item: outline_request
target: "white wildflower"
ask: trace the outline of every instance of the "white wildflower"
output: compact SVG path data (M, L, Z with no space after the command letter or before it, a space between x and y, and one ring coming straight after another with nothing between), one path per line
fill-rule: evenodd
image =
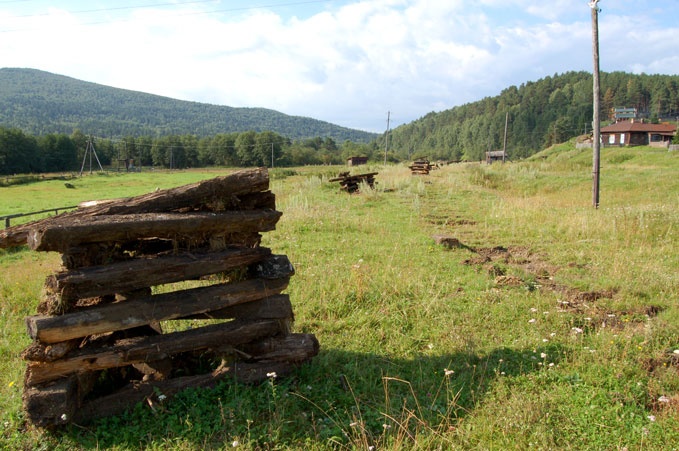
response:
M547 359L547 354L543 352L540 354L541 358L545 359L546 357Z
M656 418L654 415L648 415L647 417L651 422L655 422Z
M445 376L449 376L454 374L454 370L445 369L444 371L445 375Z
M275 379L277 377L277 373L275 372L270 372L265 375L269 378L273 378Z
M236 440L235 439L232 443L232 447L234 447L234 448L239 446L239 442Z
M527 322L531 323L531 324L536 322L536 319L533 318L531 319Z
M158 395L158 400L162 402L163 401L167 398L167 396L163 394L159 394L161 395Z
M577 327L573 327L571 330L575 332L576 334L580 334L583 333L583 329Z
M658 402L663 403L669 403L670 401L670 400L667 396L663 395L658 398Z
M68 415L65 413L61 415L60 418L63 421L67 421L68 419Z

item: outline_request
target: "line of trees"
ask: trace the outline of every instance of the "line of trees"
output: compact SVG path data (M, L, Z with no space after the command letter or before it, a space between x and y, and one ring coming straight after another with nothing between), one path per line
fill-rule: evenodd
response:
M77 129L71 135L61 134L49 134L41 136L29 135L18 129L0 127L0 171L1 175L78 171L84 163L90 139L100 164L114 169L136 166L178 169L215 166L240 167L263 166L285 167L318 164L342 164L351 156L379 157L376 143L366 144L347 141L338 145L331 137L320 137L296 141L291 140L271 131L219 134L211 137L199 138L194 135L173 135L154 138L147 136L135 137L131 136L120 139L90 138Z

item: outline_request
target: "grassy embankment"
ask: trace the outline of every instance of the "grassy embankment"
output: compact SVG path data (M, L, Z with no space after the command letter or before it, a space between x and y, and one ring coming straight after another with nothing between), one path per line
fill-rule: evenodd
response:
M24 426L20 400L24 367L19 355L29 342L22 319L34 311L44 277L59 266L58 255L0 251L0 353L0 448L200 449L241 448L280 449L437 449L527 449L667 449L668 444L679 443L679 301L679 154L649 149L605 149L602 154L601 209L591 208L591 153L563 145L522 163L450 165L423 177L411 176L406 166L364 168L379 171L377 190L353 196L338 192L338 185L326 182L341 168L304 168L272 171L271 187L284 214L275 232L266 233L263 244L289 256L297 271L288 290L296 313L296 330L316 334L322 353L293 376L252 387L224 384L212 391L188 391L154 411L143 405L126 415L54 433L43 433ZM217 175L205 172L87 177L73 182L77 189L66 190L61 181L3 188L0 203L1 214L75 203L83 200L140 194ZM459 239L461 246L449 249L434 244L431 235L446 234Z

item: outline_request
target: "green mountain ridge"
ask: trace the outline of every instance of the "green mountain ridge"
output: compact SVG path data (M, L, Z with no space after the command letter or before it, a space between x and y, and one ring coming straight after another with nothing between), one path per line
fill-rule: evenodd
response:
M53 133L71 134L76 128L86 134L114 138L129 136L150 136L155 137L189 134L204 137L224 133L252 131L271 131L294 140L318 137L329 137L338 142L349 141L366 143L375 139L377 134L347 128L311 118L287 115L273 110L262 108L239 108L172 99L167 97L105 86L35 69L19 68L0 68L0 126L19 129L27 133L38 135Z

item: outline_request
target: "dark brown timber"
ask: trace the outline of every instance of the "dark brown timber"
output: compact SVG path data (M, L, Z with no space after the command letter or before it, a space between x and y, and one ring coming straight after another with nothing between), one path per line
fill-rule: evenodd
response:
M54 343L105 332L129 329L159 321L175 319L222 309L237 304L259 299L263 296L277 295L288 286L289 278L271 280L253 279L231 284L221 284L161 294L149 297L109 304L94 306L80 311L52 316L32 316L25 319L30 337L44 343Z
M184 389L192 387L212 388L222 380L231 379L243 383L257 383L272 377L267 375L274 374L278 377L284 377L300 365L288 362L245 363L239 362L218 369L211 373L202 375L179 377L163 381L153 381L130 384L126 387L113 394L95 399L86 403L76 411L73 421L78 424L86 424L96 419L124 413L127 409L143 401L152 409L162 409L164 401Z
M279 331L278 321L265 320L248 322L236 321L206 326L201 328L167 334L123 340L113 348L83 349L61 360L50 362L28 362L25 384L31 386L55 380L70 374L116 367L159 360L178 353L223 346L227 343L236 346L262 337L274 335Z
M267 297L263 299L237 304L233 306L196 315L192 315L180 319L282 319L294 319L294 315L289 295L285 294L280 294Z
M257 230L261 232L273 230L282 213L277 211L267 210L256 211L238 211L218 213L153 213L129 215L100 216L78 219L56 227L35 226L29 231L28 244L33 250L66 252L70 248L84 243L105 242L124 242L147 238L163 238L172 239L184 236L205 234L206 235Z
M0 230L0 248L8 248L27 244L29 233L35 227L46 228L68 223L79 218L106 215L135 214L157 212L206 210L211 211L240 210L256 208L273 208L275 196L268 191L269 183L268 173L266 168L239 171L228 175L175 188L160 190L136 197L83 203L78 210L51 217L45 219Z
M269 256L272 252L267 248L260 247L248 249L233 249L221 252L175 255L152 258L145 258L60 272L47 277L45 285L46 295L59 294L65 302L70 302L77 297L86 298L131 291L147 287L194 279L204 276L225 272L232 269L258 262Z

